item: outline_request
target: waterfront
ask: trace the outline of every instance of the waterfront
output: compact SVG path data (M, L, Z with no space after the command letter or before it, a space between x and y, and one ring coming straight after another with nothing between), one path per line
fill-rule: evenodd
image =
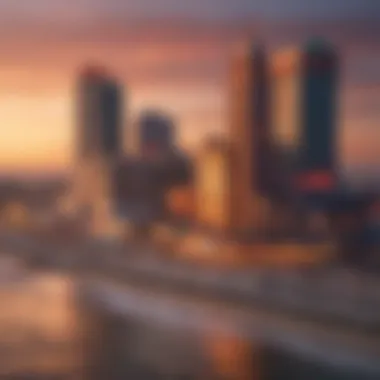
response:
M68 278L60 274L31 272L15 261L11 263L2 259L2 267L7 269L6 274L2 273L0 284L1 311L0 316L0 379L75 379L80 378L81 356L79 319L73 301L73 284Z
M378 363L379 351L376 335L330 323L321 323L249 305L214 299L198 293L190 294L174 287L160 286L159 282L138 281L126 275L124 281L100 274L77 275L49 270L44 272L28 269L14 259L2 261L1 289L2 309L0 321L0 380L20 379L61 380L84 379L88 380L155 379L197 379L224 380L264 379L273 380L298 379L352 379L369 380L378 379L379 372Z

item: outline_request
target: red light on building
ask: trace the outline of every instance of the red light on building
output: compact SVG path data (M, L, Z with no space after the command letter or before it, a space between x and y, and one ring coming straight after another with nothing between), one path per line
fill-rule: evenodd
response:
M323 191L330 190L334 188L336 183L335 176L330 173L332 172L326 171L315 171L317 172L307 173L301 174L297 179L297 188L304 191Z

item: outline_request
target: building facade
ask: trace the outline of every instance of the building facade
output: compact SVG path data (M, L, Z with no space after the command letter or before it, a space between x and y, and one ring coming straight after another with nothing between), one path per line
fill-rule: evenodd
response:
M159 163L147 160L140 157L124 157L114 169L112 183L113 212L117 215L120 220L127 221L135 225L149 225L165 218L166 214L166 208L165 197L166 189L163 183L163 175Z
M227 142L214 138L206 141L196 160L195 179L195 185L196 191L195 198L196 220L202 226L212 230L225 231L231 230L234 219L231 206L235 206L231 201L231 188L232 180L231 176L232 170L231 164L232 152L231 146Z
M231 211L231 228L239 234L254 229L258 229L264 222L262 206L271 188L271 159L269 131L269 102L267 62L265 52L261 47L242 46L233 57L230 74L230 81L229 100L230 110L229 129L232 146L230 207Z
M282 225L279 229L290 228L298 230L307 225L308 214L315 207L320 208L330 193L335 191L339 185L336 157L336 102L338 67L338 59L334 49L322 41L312 41L297 49L289 49L280 51L274 54L271 61L271 108L273 117L271 121L272 143L275 160L276 185L277 191L274 203L276 218L272 223Z
M122 152L123 142L123 95L119 83L106 73L102 68L91 67L85 69L80 75L78 83L77 97L77 125L76 148L76 164L73 185L76 208L78 212L88 223L88 228L97 235L107 232L113 223L111 191L111 178L113 167L117 162Z
M325 189L329 190L338 185L336 175L336 97L337 89L338 61L336 53L333 48L321 41L311 41L300 49L284 50L274 55L271 66L271 88L273 117L272 122L272 129L273 145L277 156L278 172L286 173L286 178L280 178L279 185L285 190L293 189L301 191L319 191Z
M122 91L117 81L104 72L101 68L93 68L91 67L84 70L81 74L79 79L77 111L78 122L77 147L78 157L83 158L96 156L111 158L120 154L122 149L123 99Z
M174 141L174 122L167 116L157 111L152 111L150 110L143 113L140 118L138 123L140 152L141 154L146 155L161 156L167 154L172 149Z

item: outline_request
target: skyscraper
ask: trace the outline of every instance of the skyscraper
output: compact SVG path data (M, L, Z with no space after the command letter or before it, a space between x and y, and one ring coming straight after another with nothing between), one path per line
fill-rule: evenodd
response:
M301 84L303 79L302 68L302 55L300 50L291 48L277 52L273 56L271 62L271 108L272 112L271 127L272 144L275 156L276 164L276 177L277 189L276 200L287 201L292 183L292 175L294 170L300 139L300 132L302 129L302 99Z
M257 46L253 48L252 57L252 96L252 108L251 112L253 133L252 134L252 142L251 159L253 168L252 171L252 184L253 190L257 190L262 196L266 197L271 195L273 191L273 159L271 146L270 115L270 91L269 64L267 56L262 46Z
M338 61L335 50L326 43L316 40L308 43L300 49L283 51L275 55L272 65L272 88L274 117L273 122L273 142L282 166L282 172L288 173L289 187L302 191L330 189L336 185L336 146L335 142L336 126L336 100Z
M232 215L232 228L238 232L248 231L262 223L261 207L269 189L270 181L270 155L268 119L268 78L266 56L262 47L242 46L241 50L237 52L232 61L229 98L230 110L230 137L232 145L231 180L231 188L230 207Z
M106 233L113 220L111 207L112 201L111 186L113 167L117 162L122 150L122 129L123 119L122 92L118 83L100 67L88 67L80 75L78 84L77 117L77 137L76 144L77 154L74 184L74 197L79 213L86 215L86 219L92 232L99 233Z
M195 172L196 202L196 211L197 221L202 225L212 230L216 230L228 232L232 229L234 220L231 207L231 190L232 184L231 177L233 170L231 166L231 146L226 142L218 138L212 137L207 140L199 153Z
M335 50L325 42L316 40L310 42L298 49L288 49L276 53L273 58L271 68L271 89L273 117L272 122L272 141L276 162L277 197L275 207L276 220L280 230L291 228L296 231L307 226L307 221L314 208L320 209L339 185L337 176L335 135L336 131L336 100L338 61Z
M122 148L122 108L122 93L119 84L101 68L95 67L88 67L80 74L78 93L79 97L78 102L78 154L80 158L99 157L110 159L119 155Z
M138 125L139 130L140 154L147 155L161 156L167 154L173 148L174 130L174 125L172 120L166 115L157 111L147 110L141 116Z
M332 186L337 187L336 178L337 167L336 156L337 149L336 144L336 124L338 65L338 58L335 50L328 44L318 40L314 40L309 42L304 48L304 57L303 61L305 77L303 85L303 121L304 125L303 132L301 136L301 148L298 167L300 172L301 180L305 174L310 180L317 178L321 179L320 185Z

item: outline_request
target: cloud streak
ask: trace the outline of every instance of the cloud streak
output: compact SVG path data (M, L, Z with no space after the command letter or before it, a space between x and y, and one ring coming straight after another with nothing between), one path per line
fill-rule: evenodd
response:
M182 142L194 148L202 138L202 132L213 130L220 132L226 129L225 111L226 73L233 44L248 36L262 38L272 47L298 43L306 37L315 34L326 36L340 47L343 63L341 122L342 128L342 154L347 162L354 163L358 160L375 160L379 155L375 149L364 152L354 148L359 136L365 136L357 127L365 128L368 133L362 140L374 141L378 134L373 127L380 118L377 105L370 100L380 96L380 56L378 52L380 29L376 23L357 19L330 22L272 21L259 20L248 12L243 17L230 8L235 6L241 10L249 4L243 0L236 3L218 1L221 10L211 21L189 15L179 18L174 15L177 8L169 1L156 3L148 12L142 10L149 5L147 1L137 4L131 2L137 14L141 9L141 19L134 19L122 3L115 0L109 2L84 0L68 1L64 7L54 0L31 0L27 8L21 10L16 0L11 7L0 0L0 21L7 13L15 16L8 24L0 22L0 103L10 96L20 99L20 104L31 104L25 114L36 112L33 120L18 113L17 100L7 111L6 120L0 116L0 123L4 129L3 147L7 147L7 162L11 163L13 158L21 165L19 156L13 156L11 146L20 142L15 136L7 140L6 132L11 124L17 124L17 133L34 137L30 152L39 150L50 141L61 144L61 154L53 158L58 166L67 155L67 147L73 126L72 111L73 87L79 67L84 63L94 61L105 64L126 86L128 92L129 112L135 113L148 105L163 108L174 114L178 121ZM194 0L194 15L202 9L210 9L204 14L210 18L217 2ZM65 100L45 113L46 100L53 97ZM35 157L35 164L41 165L43 154ZM150 17L155 7L163 7L154 17ZM33 164L33 153L28 154L28 166ZM165 20L159 20L157 14L165 15ZM23 147L28 145L26 136Z

